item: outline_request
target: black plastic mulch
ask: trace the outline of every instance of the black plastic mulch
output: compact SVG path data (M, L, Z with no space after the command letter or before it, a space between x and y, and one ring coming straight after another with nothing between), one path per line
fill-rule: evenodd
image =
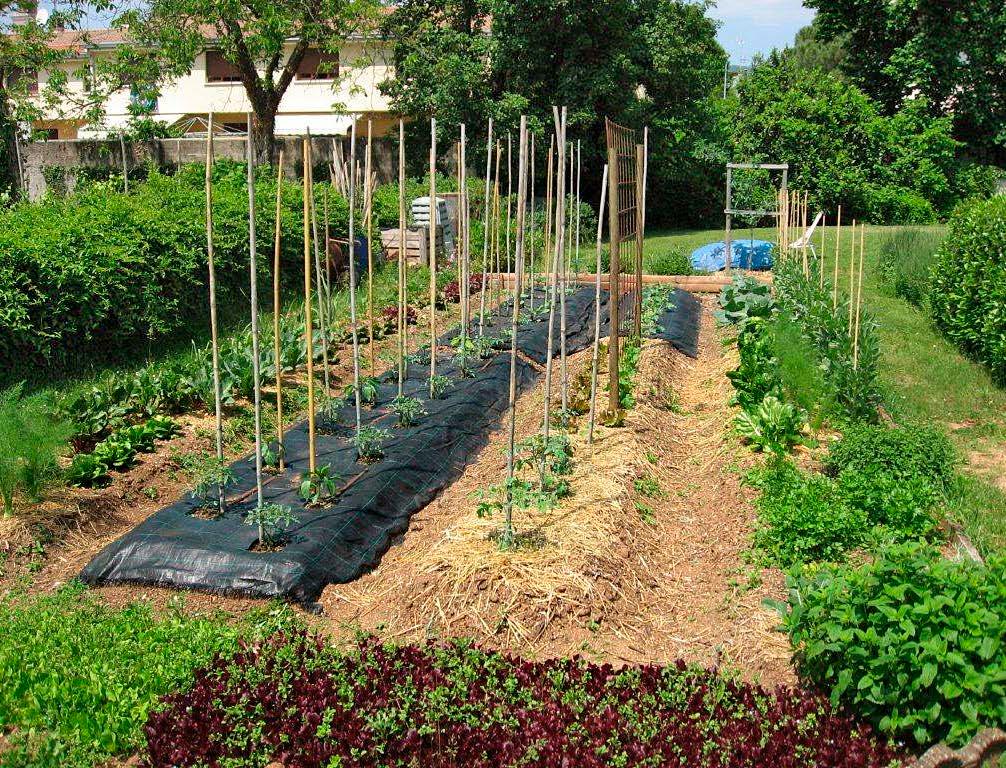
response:
M290 507L297 521L287 529L285 546L276 552L253 552L258 529L245 523L245 514L255 506L254 462L247 457L231 465L237 481L229 488L226 514L210 521L192 515L200 503L188 495L159 511L99 553L79 575L86 584L135 583L193 589L307 603L315 601L326 584L351 581L376 564L395 536L406 531L411 516L426 505L472 461L507 412L510 364L509 349L478 363L474 378L460 378L452 360L438 356L437 372L450 376L454 383L440 400L428 398L428 366L410 365L405 394L421 399L428 414L413 427L401 429L390 406L397 393L397 377L391 372L382 382L376 404L363 409L364 424L389 431L382 460L368 465L358 462L352 439L353 409L350 405L316 442L318 466L329 465L344 489L332 506L307 509L298 494L299 477L307 471L307 421L286 431L286 472L266 475L265 501ZM567 348L571 353L587 347L593 338L594 292L584 287L567 298ZM676 309L663 313L661 329L674 328L668 341L692 356L698 327L697 300L682 291L675 300ZM547 348L547 316L520 328L519 349L530 359L544 364ZM518 356L516 372L519 393L531 387L541 373ZM496 334L506 326L506 319L487 331ZM558 355L558 317L552 354ZM602 300L602 319L607 313L607 293Z

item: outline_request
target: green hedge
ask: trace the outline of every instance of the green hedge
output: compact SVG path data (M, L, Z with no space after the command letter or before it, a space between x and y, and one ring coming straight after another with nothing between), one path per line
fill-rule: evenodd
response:
M173 178L154 172L127 195L100 181L68 199L47 199L39 203L22 203L0 213L0 361L22 366L28 361L43 364L58 363L79 350L120 348L139 339L156 339L184 325L194 313L206 313L206 274L203 166L186 166ZM247 191L242 164L221 161L214 168L214 213L216 260L223 293L230 287L244 289L247 279ZM295 272L302 259L300 186L284 184L282 222L283 257L288 269ZM275 200L275 182L264 167L255 185L258 197L258 244L264 272L272 262ZM347 205L340 197L330 195L331 220L338 231L345 228Z
M936 325L946 336L966 353L988 366L998 381L1006 380L1006 289L1006 196L1001 195L988 200L975 200L962 205L954 214L949 222L948 235L938 252L932 274L930 304Z

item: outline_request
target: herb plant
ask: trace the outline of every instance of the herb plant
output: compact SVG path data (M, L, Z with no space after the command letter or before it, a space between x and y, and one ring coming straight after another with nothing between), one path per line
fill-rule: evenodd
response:
M386 430L381 429L369 426L365 426L360 429L355 439L358 458L365 460L375 460L381 458L384 453L384 444L390 438L390 433Z
M435 374L430 380L431 394L433 399L441 399L453 383L449 377L439 374Z
M278 546L281 542L283 532L297 520L289 507L273 503L267 503L250 510L245 517L245 524L257 526L258 530L258 545L269 548Z
M22 493L31 501L39 500L45 488L59 476L56 458L65 449L72 430L64 421L53 415L39 399L24 397L22 384L0 393L0 505L5 516L15 512L15 496Z
M392 409L396 414L401 427L406 428L415 425L427 413L422 404L422 401L416 398L403 395L395 398L392 402Z
M333 473L330 465L317 466L313 473L309 473L304 476L299 487L299 495L304 502L310 505L322 504L331 500L338 494L340 478Z

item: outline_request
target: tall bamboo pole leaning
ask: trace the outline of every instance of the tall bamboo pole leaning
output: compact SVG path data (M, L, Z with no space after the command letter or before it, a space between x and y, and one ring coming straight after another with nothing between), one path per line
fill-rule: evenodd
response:
M355 415L355 434L358 458L360 447L361 417L360 362L356 298L357 289L355 247L355 211L357 182L355 176L358 171L356 160L356 120L354 119L351 128L350 153L351 183L349 189L349 214L348 225L349 255L349 284L350 314L353 354L353 380Z
M580 271L580 251L581 197L581 140L577 138L576 161L575 211L575 245L574 268L573 270L577 275Z
M512 136L508 130L507 137L507 197L506 220L505 243L506 271L509 272L511 263L511 230L512 226L511 211L511 205L513 189L512 186ZM499 288L501 294L502 292L502 277L500 274L499 279Z
M398 379L397 395L401 398L404 394L405 366L405 336L408 323L407 309L406 218L405 175L405 143L404 120L400 119L399 124L399 155L398 160L399 228L398 271L398 343L397 347L398 355L397 363Z
M491 201L491 183L493 136L493 119L489 117L486 150L486 165L484 191L483 245L482 274L480 296L479 325L479 337L484 335L485 302L488 273L489 259Z
M217 460L222 467L224 459L223 442L222 398L219 353L218 323L217 319L216 284L213 233L213 202L212 173L214 158L213 135L213 112L208 114L206 153L205 188L206 211L205 216L207 246L209 298L211 334L211 350L213 373L216 453ZM223 483L217 483L218 509L223 514L225 503Z
M549 150L546 169L546 214L545 229L543 237L543 254L542 265L546 294L550 284L550 277L548 273L551 264L553 220L553 212L554 150L555 137L553 133L550 137Z
M553 346L556 305L558 297L564 310L565 305L564 298L559 298L565 294L560 285L563 256L564 210L563 206L564 198L562 192L565 181L565 143L563 133L565 121L558 108L553 106L556 142L558 146L558 158L556 180L555 215L556 235L550 260L548 278L550 291L545 370L545 393L543 405L542 437L544 445L548 444L550 428L550 411L552 392ZM544 479L544 456L540 472L540 479ZM563 345L560 340L560 354Z
M603 167L601 190L601 199L598 211L598 223L596 239L595 256L596 265L595 286L595 309L594 338L592 356L591 385L589 411L588 444L592 444L596 417L596 402L599 356L601 317L601 281L602 253L601 242L608 178L608 165Z
M512 504L512 489L515 465L516 395L517 332L520 312L521 276L523 270L525 195L526 187L527 119L523 114L520 119L517 215L518 222L516 259L518 268L514 274L514 285L511 330L511 348L509 390L509 421L507 467L507 477L504 508L504 527L501 543L502 547L509 548L513 543Z
M465 349L468 338L468 290L469 286L468 263L468 210L467 187L466 158L466 124L460 124L460 139L458 147L459 202L460 242L458 270L459 297L461 306L461 355L463 360L466 353Z
M257 508L261 509L263 505L263 481L262 476L263 466L261 416L261 381L259 339L257 276L256 209L255 186L255 159L253 121L253 116L249 113L247 117L247 175L249 218L249 246L250 304L252 347L253 394L254 412L256 490ZM259 541L260 547L264 542L264 531L261 521L259 527Z
M635 160L636 174L635 204L636 208L634 273L635 293L634 332L637 339L641 338L642 333L642 268L644 237L643 227L645 226L644 215L644 185L645 147L640 144L635 146L636 154Z
M282 392L282 358L281 325L281 226L283 169L284 155L282 147L279 153L277 173L273 271L273 349L275 364L277 443L277 467L282 471L285 467Z
M324 286L325 278L320 257L320 248L314 190L313 171L313 147L309 128L307 132L308 152L308 165L304 168L308 179L309 193L308 197L312 232L315 276L315 283L318 305L318 324L322 342L322 356L324 391L326 398L331 396L330 368L328 351L329 343L329 332L327 320L328 305L326 293Z
M609 262L609 317L608 378L608 410L613 414L617 413L620 405L618 379L619 355L619 307L621 294L620 287L620 253L619 174L617 147L608 146L608 174Z
M536 242L535 231L535 135L532 131L529 136L529 178L530 214L528 218L530 225L530 241L526 249L529 255L528 264L529 307L533 315L534 303L534 290L536 274L535 259L535 246Z
M862 289L864 262L865 244L865 222L860 227L859 262L858 269L857 288L855 302L856 306L855 313L854 338L854 369L858 369L860 326L862 295Z
M824 280L826 253L826 241L825 232L827 224L827 214L825 213L822 217L821 228L821 244L820 255L818 260L819 272L819 287L823 292L824 286Z
M497 140L495 166L495 174L493 212L493 234L492 251L489 260L495 265L494 272L498 275L500 271L501 255L501 237L500 232L502 224L502 206L501 199L502 185L500 179L502 152L502 142ZM502 312L498 307L498 303L494 303L494 311L501 321L504 319Z
M309 141L306 136L302 141L303 177L303 253L304 275L305 324L308 402L308 430L309 434L308 451L308 473L313 476L316 470L314 365L311 257L310 200L310 148Z
M801 207L801 237L804 238L802 252L803 269L805 277L809 277L808 246L809 239L807 236L808 214L808 192L805 190Z
M840 252L840 246L842 227L842 206L839 205L837 211L836 237L835 246L834 270L832 291L833 305L833 311L837 311L838 297L839 270Z
M436 280L437 270L436 247L436 220L437 216L435 171L436 167L436 119L431 117L431 140L429 164L430 185L429 196L429 254L430 276L429 292L430 326L430 365L429 394L432 399L434 392L434 377L436 373L437 340L436 331Z
M367 127L367 145L365 159L365 178L364 182L365 212L365 224L367 243L367 260L368 270L367 281L369 357L371 376L376 376L376 366L374 336L373 276L372 225L373 214L372 210L373 200L372 157L372 120L368 118Z

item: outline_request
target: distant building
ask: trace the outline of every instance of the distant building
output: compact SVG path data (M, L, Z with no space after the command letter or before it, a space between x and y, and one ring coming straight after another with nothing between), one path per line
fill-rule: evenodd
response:
M345 135L351 126L353 114L359 120L358 131L365 130L368 119L373 121L374 135L384 135L398 122L390 115L388 101L377 86L392 74L390 47L379 40L357 38L346 41L338 55L310 49L282 99L275 125L277 135L303 134L307 128L315 135ZM237 71L213 46L212 38L207 39L207 49L196 57L191 72L163 86L149 116L184 133L205 133L209 112L213 112L215 123L228 132L245 132L251 106ZM124 31L100 28L96 30L57 32L50 45L67 53L60 65L69 78L69 102L75 92L85 97L89 86L87 73L101 57L113 55L116 47L125 43ZM106 98L104 124L99 127L88 126L64 104L34 123L34 128L52 139L102 138L126 129L130 116L129 105L141 96L125 87ZM41 93L51 72L19 72L14 77L29 78L28 92ZM286 42L291 52L296 40Z

